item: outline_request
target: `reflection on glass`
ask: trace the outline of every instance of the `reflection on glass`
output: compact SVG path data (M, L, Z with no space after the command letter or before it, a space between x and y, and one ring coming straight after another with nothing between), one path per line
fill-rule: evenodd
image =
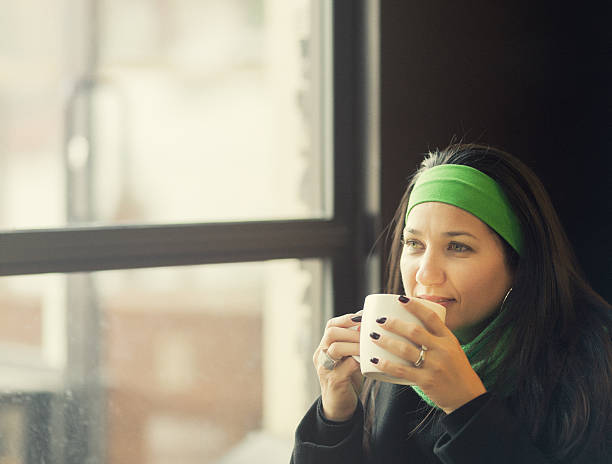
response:
M321 11L323 2L306 0L182 0L178 1L104 0L74 4L69 0L49 0L43 9L35 0L0 1L0 228L31 228L93 223L196 222L329 216L329 194L324 187L331 173L323 165L322 130L331 133L320 102L329 101L329 87L322 76L322 61L331 48L322 38Z
M0 315L0 327L10 324L15 330L2 332L0 339L5 357L0 360L1 385L0 404L0 462L58 462L72 464L91 462L158 464L288 462L295 426L317 392L311 354L320 334L325 296L322 261L279 260L270 262L102 272L83 274L8 277L0 280L0 298L17 309L30 307L30 311L3 311ZM38 456L36 461L25 460L27 456Z

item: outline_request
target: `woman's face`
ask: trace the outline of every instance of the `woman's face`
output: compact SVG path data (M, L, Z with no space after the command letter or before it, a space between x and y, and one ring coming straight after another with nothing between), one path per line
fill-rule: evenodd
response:
M455 206L437 202L427 202L415 206L411 211L404 229L404 243L400 264L402 279L406 295L436 301L447 307L446 324L462 343L466 343L479 333L499 306L511 286L512 276L506 264L501 240L487 225L471 214Z

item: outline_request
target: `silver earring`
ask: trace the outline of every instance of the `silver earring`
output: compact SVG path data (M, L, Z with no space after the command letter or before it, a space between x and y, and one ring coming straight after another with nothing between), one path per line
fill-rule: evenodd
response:
M502 304L500 308L500 312L502 309L503 311L504 305L507 299L513 288L514 287L510 287L510 288L507 292L502 302Z

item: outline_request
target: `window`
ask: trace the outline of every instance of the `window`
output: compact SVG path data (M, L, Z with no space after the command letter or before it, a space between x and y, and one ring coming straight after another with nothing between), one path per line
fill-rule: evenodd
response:
M320 335L325 295L325 262L311 259L121 270L80 273L6 277L0 282L4 310L0 316L0 368L4 400L0 405L5 419L0 425L3 437L12 437L4 450L6 459L35 453L42 459L54 462L85 462L93 456L105 462L184 463L230 461L240 454L251 456L264 445L267 454L285 463L291 447L290 433L317 391L311 365L312 342Z
M4 58L0 65L1 137L0 168L0 296L4 309L0 329L1 395L0 462L141 462L252 462L264 453L268 462L287 462L296 421L319 390L310 361L323 324L332 311L353 311L363 289L361 190L362 160L360 2L315 0L91 1L56 0L42 9L33 1L1 2L0 41Z
M328 7L324 2L303 0L282 1L246 0L203 1L96 0L73 8L69 0L54 0L41 9L36 1L0 2L5 23L0 36L6 52L2 68L2 116L6 145L0 179L3 188L0 227L25 229L83 224L174 223L311 218L329 218L332 214L331 122L327 120L331 93L331 45ZM74 50L77 43L87 44L86 50Z

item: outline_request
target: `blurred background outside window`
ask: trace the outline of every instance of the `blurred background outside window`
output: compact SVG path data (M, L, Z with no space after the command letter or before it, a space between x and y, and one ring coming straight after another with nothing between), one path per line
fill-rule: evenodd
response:
M317 392L311 359L313 340L319 336L325 297L323 262L316 260L277 260L265 262L8 277L0 279L3 312L0 327L0 438L0 463L61 462L155 463L220 463L273 462L288 462L294 428Z
M34 0L0 0L0 231L118 225L175 224L263 220L326 218L332 217L330 2L315 0ZM296 423L319 391L310 358L330 309L329 262L325 259L284 259L261 262L0 277L0 463L205 463L288 462Z
M0 225L3 229L53 227L76 223L189 222L316 217L330 216L328 190L321 188L331 176L329 159L321 157L325 124L313 123L325 96L319 74L328 49L322 42L322 2L303 0L57 0L45 2L0 0Z

